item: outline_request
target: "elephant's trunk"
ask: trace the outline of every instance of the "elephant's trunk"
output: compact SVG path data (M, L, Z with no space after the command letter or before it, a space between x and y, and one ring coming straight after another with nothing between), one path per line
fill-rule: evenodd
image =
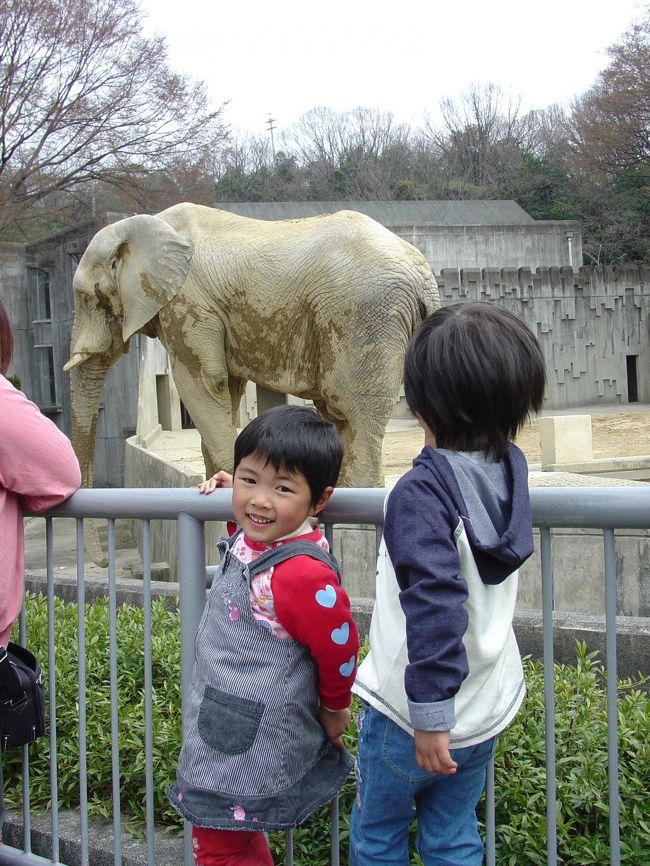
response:
M72 443L80 465L82 482L82 486L91 488L93 483L93 468L94 464L96 427L101 396L106 374L111 364L110 359L104 356L90 356L82 365L71 367L70 378L72 405ZM87 519L84 523L84 537L86 549L92 560L101 567L107 567L108 561L100 543L96 523Z

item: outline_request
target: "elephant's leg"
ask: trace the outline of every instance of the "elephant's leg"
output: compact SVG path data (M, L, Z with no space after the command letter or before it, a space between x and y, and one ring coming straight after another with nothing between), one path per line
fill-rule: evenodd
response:
M384 480L381 468L382 460L382 444L386 426L392 414L393 402L390 398L370 401L365 397L360 397L355 408L349 407L347 417L343 419L338 407L330 407L322 400L314 400L314 405L324 418L336 424L344 449L344 456L338 486L372 487L383 486Z
M344 422L339 422L338 426L344 448L344 455L339 484L341 486L368 487L384 487L384 478L382 468L382 445L386 427L392 411L384 411L361 416L357 415Z
M241 400L247 384L247 380L229 375L228 386L231 399L233 425L238 426L239 411Z
M208 479L218 471L218 468L213 464L212 459L208 450L203 440L201 440L201 449L204 463L205 467L206 478Z
M173 360L173 375L180 397L188 410L201 437L202 449L207 477L222 469L232 473L233 463L234 443L237 433L233 418L233 402L228 385L228 373L208 377L202 370L197 374L189 370L179 359Z
M231 400L231 415L234 427L238 424L239 410L242 396L246 386L247 380L229 376L228 383L229 392ZM206 479L215 474L222 466L217 467L214 464L208 448L202 438L201 445L202 453L206 471Z
M402 375L405 344L402 336L386 334L369 341L362 334L339 353L329 376L324 375L324 383L327 387L323 394L331 416L344 420L338 423L345 450L340 485L359 487L384 485L382 465L382 445L386 427L393 413Z
M341 421L340 419L335 417L330 413L329 408L325 401L321 399L314 398L313 402L315 407L318 412L325 420L335 424L338 428ZM339 433L341 432L339 428Z

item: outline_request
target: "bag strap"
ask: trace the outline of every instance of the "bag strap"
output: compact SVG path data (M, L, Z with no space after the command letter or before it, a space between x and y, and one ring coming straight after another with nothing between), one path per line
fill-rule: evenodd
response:
M20 699L24 693L20 680L11 663L9 654L6 647L0 645L0 684L11 701Z

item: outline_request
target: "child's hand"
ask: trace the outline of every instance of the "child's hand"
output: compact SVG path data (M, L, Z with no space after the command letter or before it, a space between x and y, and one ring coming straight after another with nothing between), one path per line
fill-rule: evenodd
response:
M201 494L211 494L217 487L232 488L233 484L233 476L222 470L198 485L198 489Z
M452 774L456 772L457 764L451 757L448 746L450 736L449 732L424 731L416 729L414 733L416 754L416 760L419 766L431 773Z
M347 728L351 720L351 714L349 709L335 710L329 710L321 706L319 712L319 718L320 722L332 744L341 750L343 747L342 735Z

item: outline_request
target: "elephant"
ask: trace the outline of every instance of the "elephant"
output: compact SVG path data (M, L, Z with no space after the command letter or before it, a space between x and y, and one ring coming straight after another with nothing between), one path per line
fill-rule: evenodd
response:
M72 278L75 306L70 359L64 368L71 374L73 444L81 465L84 486L92 486L95 430L103 383L109 367L126 351L135 332L158 338L167 349L177 390L201 436L206 473L232 468L237 412L247 380L273 390L312 400L319 412L338 426L345 452L340 484L350 486L380 486L382 439L398 393L406 344L418 326L441 303L435 278L424 256L414 247L363 213L345 210L309 218L269 221L252 219L200 205L183 202L155 215L137 214L104 227L91 239Z

